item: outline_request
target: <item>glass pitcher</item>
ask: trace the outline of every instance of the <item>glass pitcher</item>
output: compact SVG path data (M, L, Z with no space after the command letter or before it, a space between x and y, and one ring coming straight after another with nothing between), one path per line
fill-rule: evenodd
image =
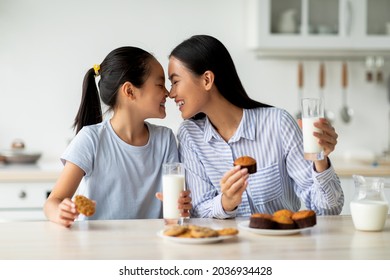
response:
M366 177L358 175L353 175L355 187L355 193L353 199L350 204L350 208L353 222L356 229L366 231L381 231L384 227L386 220L389 206L384 193L384 179L377 177Z

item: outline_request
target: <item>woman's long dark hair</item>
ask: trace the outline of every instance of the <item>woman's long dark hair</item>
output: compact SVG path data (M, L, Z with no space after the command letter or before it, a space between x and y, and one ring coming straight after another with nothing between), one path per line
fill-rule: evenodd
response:
M234 63L226 47L218 40L212 36L204 35L195 35L184 41L173 49L169 57L174 57L179 60L192 72L196 75L202 75L206 71L212 71L215 76L214 82L221 95L231 103L241 108L250 109L260 107L271 107L271 106L254 100L249 97L244 88L237 73ZM195 119L199 119L205 116L203 113L199 113L192 118Z
M122 47L111 51L101 63L99 72L100 80L98 84L99 90L96 85L95 78L96 74L94 68L88 70L84 78L82 92L82 97L79 109L74 121L73 127L76 129L76 134L80 131L83 126L100 123L103 119L100 98L108 107L111 111L116 104L118 88L127 81L132 83L136 87L142 87L150 73L150 68L149 64L151 59L154 59L153 55L139 48L133 47Z

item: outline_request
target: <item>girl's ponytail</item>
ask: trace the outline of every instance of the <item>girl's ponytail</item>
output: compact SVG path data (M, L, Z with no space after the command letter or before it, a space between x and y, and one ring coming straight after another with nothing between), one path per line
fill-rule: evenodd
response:
M98 75L96 67L90 69L86 74L83 81L82 97L79 109L74 121L73 128L76 129L76 134L81 130L83 126L95 124L102 122L102 112L99 95L95 80L95 75Z

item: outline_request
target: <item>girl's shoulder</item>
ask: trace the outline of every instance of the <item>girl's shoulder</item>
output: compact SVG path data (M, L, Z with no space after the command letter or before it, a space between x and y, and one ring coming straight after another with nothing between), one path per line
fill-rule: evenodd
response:
M93 138L98 137L103 133L101 132L109 131L110 127L109 128L110 124L108 120L103 120L101 123L90 125L85 126L81 129L77 135L81 134L80 135L80 137L91 137Z

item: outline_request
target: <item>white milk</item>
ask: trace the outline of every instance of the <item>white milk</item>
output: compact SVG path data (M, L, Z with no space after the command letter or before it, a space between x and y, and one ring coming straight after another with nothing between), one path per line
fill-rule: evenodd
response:
M308 118L302 118L302 126L303 138L304 152L307 153L319 153L322 151L322 147L318 144L318 138L316 138L313 134L313 132L317 132L321 133L322 131L314 126L314 123L319 121L319 117L310 117Z
M353 201L350 203L350 207L352 218L354 224L356 229L367 231L379 231L383 229L386 221L388 210L388 204L383 201L378 201L368 200L366 201L358 201L360 202Z
M185 182L184 175L169 174L169 175L162 175L163 193L163 215L164 219L180 219L180 211L178 208L178 201L180 194L184 189Z

